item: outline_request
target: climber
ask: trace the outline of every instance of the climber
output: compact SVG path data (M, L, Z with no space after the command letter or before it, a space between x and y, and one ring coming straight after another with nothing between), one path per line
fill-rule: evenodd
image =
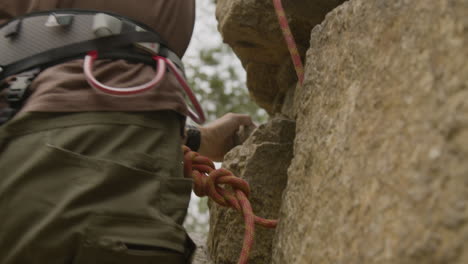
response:
M2 42L0 56L0 80L2 84L0 105L0 163L0 264L31 263L63 264L68 263L189 263L194 246L181 225L185 217L191 191L191 180L183 178L181 145L185 143L202 154L219 162L234 145L233 135L241 125L250 126L254 124L248 115L228 114L208 125L184 130L186 115L202 121L203 115L199 109L189 110L183 96L183 66L180 60L190 40L194 23L195 0L140 0L132 2L124 0L101 1L81 0L1 0L0 5L0 37ZM112 87L137 87L130 96L112 94ZM146 87L139 84L153 81L160 84ZM123 88L114 91L124 93L130 91ZM87 74L83 68L86 53Z

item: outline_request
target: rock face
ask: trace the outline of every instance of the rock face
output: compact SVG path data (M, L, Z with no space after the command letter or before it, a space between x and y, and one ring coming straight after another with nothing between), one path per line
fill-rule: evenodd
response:
M354 0L344 4L329 14L324 22L312 31L305 85L296 91L295 104L297 123L294 158L289 169L288 186L285 192L275 246L274 263L468 263L468 119L468 0L404 1Z
M330 11L321 24L309 29L324 17L297 11L331 1L291 1L288 8L296 35L310 34L310 42L300 44L307 49L305 85L295 88L292 66L278 63L286 54L268 1L217 0L221 31L243 61L250 75L249 88L257 101L274 113L282 111L296 121L293 158L288 170L287 185L281 201L280 224L276 230L272 256L252 263L403 263L468 263L468 0L351 0ZM246 169L252 157L272 159L271 152L245 155L238 149L229 155L228 167L236 168L247 178L262 172L264 182L272 172L288 167L288 162L276 163ZM216 231L210 238L210 252L215 263L236 263L223 258L228 250L227 240L236 234L223 235ZM236 222L215 209L211 219L215 231L218 221ZM241 149L252 151L263 142L249 140ZM261 197L262 201L268 203L268 195L254 193L252 197ZM267 248L260 247L253 257L268 253ZM263 133L276 133L274 128ZM238 43L254 43L243 46ZM253 53L258 50L258 59Z
M219 29L225 42L229 44L241 60L243 65L247 72L247 83L253 99L270 113L276 112L282 107L286 91L291 87L295 85L296 79L288 51L283 38L271 0L217 0L217 8L216 13L219 23ZM289 14L294 13L299 15L289 16L291 28L298 43L300 51L304 55L309 43L310 31L316 24L320 23L328 12L345 0L289 0L284 2Z
M287 175L287 169L291 161L295 127L295 123L287 119L277 118L264 125L260 126L244 144L229 153L223 167L232 171L235 175L248 180L251 188L250 200L255 214L264 218L277 219L281 201L281 195L286 185ZM244 222L241 214L234 210L220 207L215 204L210 204L210 228L208 248L211 253L213 262L217 264L228 263L237 263L241 251L244 232ZM251 264L270 263L273 237L276 230L256 227L254 247L249 262Z

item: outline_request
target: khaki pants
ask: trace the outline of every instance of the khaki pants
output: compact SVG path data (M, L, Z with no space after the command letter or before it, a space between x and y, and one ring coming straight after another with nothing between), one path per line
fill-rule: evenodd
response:
M182 124L177 114L169 111L146 113L117 113L113 112L83 113L24 113L0 128L0 264L58 264L183 263L188 263L194 246L181 225L186 215L191 189L192 180L183 178L180 129Z

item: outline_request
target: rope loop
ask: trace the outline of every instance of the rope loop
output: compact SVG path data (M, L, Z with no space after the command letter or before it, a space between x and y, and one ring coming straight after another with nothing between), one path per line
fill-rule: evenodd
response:
M277 220L266 219L259 217L254 214L248 198L250 194L250 188L246 180L233 176L233 173L225 169L216 169L213 162L197 153L190 150L187 146L183 146L184 160L184 173L185 177L194 179L193 188L196 195L202 197L207 196L217 203L222 206L233 208L242 213L244 218L245 225L245 229L243 246L238 264L246 264L253 244L255 225L256 224L269 228L275 228L277 224Z

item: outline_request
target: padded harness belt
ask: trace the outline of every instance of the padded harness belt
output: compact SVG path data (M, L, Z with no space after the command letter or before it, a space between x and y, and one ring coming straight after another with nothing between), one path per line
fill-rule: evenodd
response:
M107 12L71 9L61 9L61 10L32 13L15 19L5 24L0 27L0 80L13 75L38 67L42 69L69 60L83 58L90 50L98 50L101 59L123 59L141 62L153 65L154 62L148 52L153 55L158 55L169 59L184 73L184 68L180 58L172 51L168 47L166 43L159 34L147 26L131 19Z
M113 13L89 10L73 9L62 9L53 11L35 12L12 20L0 26L0 83L4 83L0 90L7 87L6 98L10 106L0 110L0 125L8 121L19 111L28 95L28 88L33 79L45 68L71 60L84 58L83 68L85 77L91 87L106 93L116 95L127 95L139 93L154 88L162 79L167 69L173 73L191 102L194 110L188 108L188 116L197 123L202 124L205 120L204 113L196 97L185 80L185 71L181 60L169 47L159 34L147 26L131 19ZM105 85L96 80L92 73L93 61L98 58L103 59L122 59L149 64L156 68L156 75L150 82L133 87L117 88ZM15 76L14 80L5 85L5 78Z

